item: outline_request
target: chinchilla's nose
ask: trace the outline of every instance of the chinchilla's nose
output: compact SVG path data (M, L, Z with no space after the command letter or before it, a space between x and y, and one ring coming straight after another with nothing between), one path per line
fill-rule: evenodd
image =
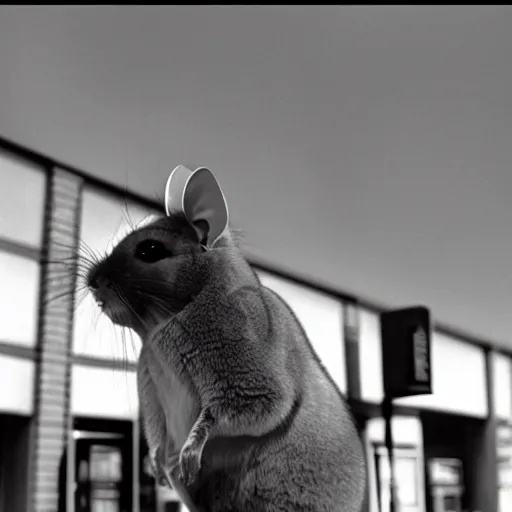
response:
M93 275L89 280L88 284L90 288L91 288L94 290L98 290L100 286L99 279L100 278L96 275Z
M109 281L102 271L101 266L97 266L91 273L88 279L88 285L92 290L97 291L101 288L109 287Z

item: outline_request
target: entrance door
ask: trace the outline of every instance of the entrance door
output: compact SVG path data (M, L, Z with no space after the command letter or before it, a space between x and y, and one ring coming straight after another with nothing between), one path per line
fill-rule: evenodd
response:
M75 512L131 512L132 506L132 483L131 466L129 462L131 447L131 441L120 434L105 434L94 432L82 432L76 440L75 451Z

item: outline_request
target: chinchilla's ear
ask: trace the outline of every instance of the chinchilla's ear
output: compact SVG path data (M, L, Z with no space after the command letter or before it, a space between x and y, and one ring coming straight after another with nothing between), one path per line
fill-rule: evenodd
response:
M213 173L204 166L192 171L181 164L171 172L166 185L165 196L165 206L167 215L176 215L184 217L197 234L199 243L208 248L213 248L218 239L222 236L228 227L229 221L228 207L223 193Z

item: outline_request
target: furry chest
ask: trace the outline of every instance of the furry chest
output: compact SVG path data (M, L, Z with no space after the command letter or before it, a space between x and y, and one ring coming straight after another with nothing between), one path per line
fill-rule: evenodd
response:
M188 436L191 429L199 413L199 408L197 402L188 388L176 375L172 368L168 365L150 349L146 355L149 372L155 386L159 403L162 408L165 415L167 432L168 437L172 440L176 450L180 450Z

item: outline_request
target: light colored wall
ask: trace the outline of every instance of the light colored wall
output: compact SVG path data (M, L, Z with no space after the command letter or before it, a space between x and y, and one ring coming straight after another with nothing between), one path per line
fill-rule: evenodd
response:
M0 354L0 411L10 413L29 416L33 411L34 376L35 368L34 362L18 358Z
M432 353L431 357L433 394L420 396L409 397L397 400L397 403L417 406L422 408L431 409L463 414L476 417L485 418L488 413L486 382L485 359L484 351L477 347L438 333L434 333L432 343Z

